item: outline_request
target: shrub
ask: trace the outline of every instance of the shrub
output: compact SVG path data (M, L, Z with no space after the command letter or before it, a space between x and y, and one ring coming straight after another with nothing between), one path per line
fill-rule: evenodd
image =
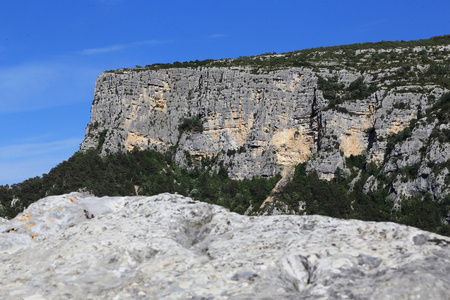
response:
M185 132L202 133L204 129L203 126L203 124L199 117L195 117L191 118L184 118L179 126L179 130L180 134L184 133Z

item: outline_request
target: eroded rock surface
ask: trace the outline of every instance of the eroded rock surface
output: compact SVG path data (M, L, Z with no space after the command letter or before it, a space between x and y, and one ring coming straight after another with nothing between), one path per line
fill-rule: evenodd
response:
M448 144L448 124L439 124L426 114L448 90L447 73L450 44L426 47L419 46L382 49L349 49L331 52L319 49L308 54L309 67L284 66L282 62L272 68L255 68L243 65L223 67L219 64L208 66L153 68L124 69L105 72L96 81L91 116L81 150L98 149L102 155L138 149L152 149L163 152L170 149L175 152L175 160L182 168L191 166L191 160L199 162L207 156L217 162L211 167L216 170L223 165L231 178L272 177L300 163L307 163L307 172L316 171L320 178L330 180L337 172L352 173L352 166L345 162L351 156L363 156L367 163L373 162L396 176L389 190L390 196L398 204L402 198L429 193L439 202L449 193L448 182L450 151ZM419 120L408 141L396 141L395 149L391 153L392 136L408 128L414 120ZM180 131L179 127L185 119L197 119L203 126L203 130ZM262 55L248 60L292 59L295 53L275 55ZM421 167L415 178L407 178L399 173L418 168L416 164Z
M0 224L0 298L5 299L420 299L448 299L450 280L450 239L410 227L394 224L335 219L321 216L278 216L250 217L234 214L221 207L199 202L177 195L163 194L151 197L109 197L97 198L81 192L66 195L47 197L31 205L26 211L10 221L3 220Z

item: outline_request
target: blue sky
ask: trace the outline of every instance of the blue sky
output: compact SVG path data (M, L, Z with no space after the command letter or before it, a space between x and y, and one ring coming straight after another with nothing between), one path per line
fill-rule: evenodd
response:
M428 38L439 35L450 34L450 0L409 1L383 0L378 1L294 0L161 1L139 0L0 0L0 146L0 184L13 184L48 172L52 168L75 153L83 139L86 126L89 121L95 81L98 75L106 70L158 63L209 59L232 58L271 52L285 52L315 47L387 40L411 40Z

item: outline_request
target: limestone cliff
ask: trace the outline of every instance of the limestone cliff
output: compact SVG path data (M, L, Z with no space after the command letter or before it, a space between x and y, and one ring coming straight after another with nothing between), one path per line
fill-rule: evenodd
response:
M392 196L431 192L437 200L449 192L446 182L449 171L445 164L450 157L450 145L448 139L438 142L433 130L448 136L448 123L440 123L426 114L449 88L449 60L450 42L438 45L426 46L406 46L327 48L274 55L270 54L235 60L210 61L204 64L157 65L144 68L111 71L101 74L96 82L91 117L81 149L98 148L103 155L136 148L163 151L172 149L179 164L186 166L190 160L199 160L203 157L213 158L226 167L231 177L242 178L256 176L271 177L300 163L307 162L309 171L316 170L321 178L332 179L338 169L350 174L346 158L363 154L367 163L373 162L399 177L391 188ZM388 139L408 128L412 120L419 120L406 139L397 141L393 148ZM184 120L200 120L204 130L178 130ZM415 165L420 170L416 179L405 178L398 170ZM367 190L376 185L376 181L367 182ZM435 164L441 164L439 170L430 171Z
M185 160L185 150L195 157L219 155L219 159L229 166L229 172L233 177L272 176L279 172L281 165L291 165L306 161L316 149L318 137L319 117L313 113L313 107L319 105L316 94L317 77L309 70L300 68L280 71L265 75L255 75L242 68L232 70L225 68L201 68L197 69L171 69L160 71L127 72L123 74L103 73L97 81L91 119L81 148L86 149L98 146L100 135L104 135L102 153L130 150L135 147L142 148L151 148L163 151L177 144L177 160L182 164ZM203 132L179 132L178 128L184 118L199 117L203 124Z

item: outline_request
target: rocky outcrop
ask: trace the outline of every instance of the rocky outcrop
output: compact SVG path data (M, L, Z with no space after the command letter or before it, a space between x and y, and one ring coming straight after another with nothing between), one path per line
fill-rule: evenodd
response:
M422 146L430 143L428 138L434 125L425 125L413 131L410 140L402 145L398 144L390 157L386 150L389 137L404 130L415 119L422 119L429 124L424 115L447 89L439 80L431 81L433 68L448 60L449 45L390 49L368 49L333 52L331 58L328 52L309 52L310 67L280 67L268 70L245 66L219 67L165 68L154 70L150 68L119 70L102 73L96 81L91 117L81 149L97 148L104 154L134 149L154 149L160 151L174 150L176 161L182 166L188 166L188 161L208 157L225 166L231 177L239 179L256 176L271 177L299 163L307 162L309 171L316 170L320 178L332 179L339 168L349 175L351 169L346 162L347 157L362 155L379 166L386 164L385 171L389 173L417 161ZM400 176L392 188L392 196L431 192L437 200L448 194L444 181L450 170L442 169L438 174L426 175L425 160L421 169L422 178L403 186ZM202 131L178 130L185 119L198 119L204 127ZM449 161L450 151L439 151L431 150L443 156L433 161ZM275 59L290 58L292 54L277 55ZM271 59L270 55L250 59ZM340 88L333 90L332 83ZM387 57L384 61L378 57ZM397 159L401 153L403 158Z
M0 272L0 298L5 299L236 299L339 299L345 298L366 299L448 299L450 263L450 239L414 228L396 224L343 220L319 216L284 216L250 217L234 214L221 207L199 202L177 195L164 194L151 197L109 197L97 198L81 192L66 195L47 197L33 204L11 221L2 220L0 224L0 258L2 265Z
M104 134L104 141L101 146L103 153L130 150L135 147L144 149L149 148L164 151L177 144L178 161L185 164L185 151L195 157L214 156L219 155L221 161L228 165L230 174L234 177L241 178L255 175L272 176L280 171L279 165L292 164L306 161L314 150L317 137L317 122L311 113L315 91L315 78L310 70L300 69L287 70L267 75L253 75L246 69L231 70L224 68L209 68L205 69L172 69L161 71L130 72L126 74L103 73L97 80L94 103L92 108L91 119L81 149L98 147L100 134ZM199 118L203 124L203 132L199 133L185 132L181 134L178 129L182 119Z

